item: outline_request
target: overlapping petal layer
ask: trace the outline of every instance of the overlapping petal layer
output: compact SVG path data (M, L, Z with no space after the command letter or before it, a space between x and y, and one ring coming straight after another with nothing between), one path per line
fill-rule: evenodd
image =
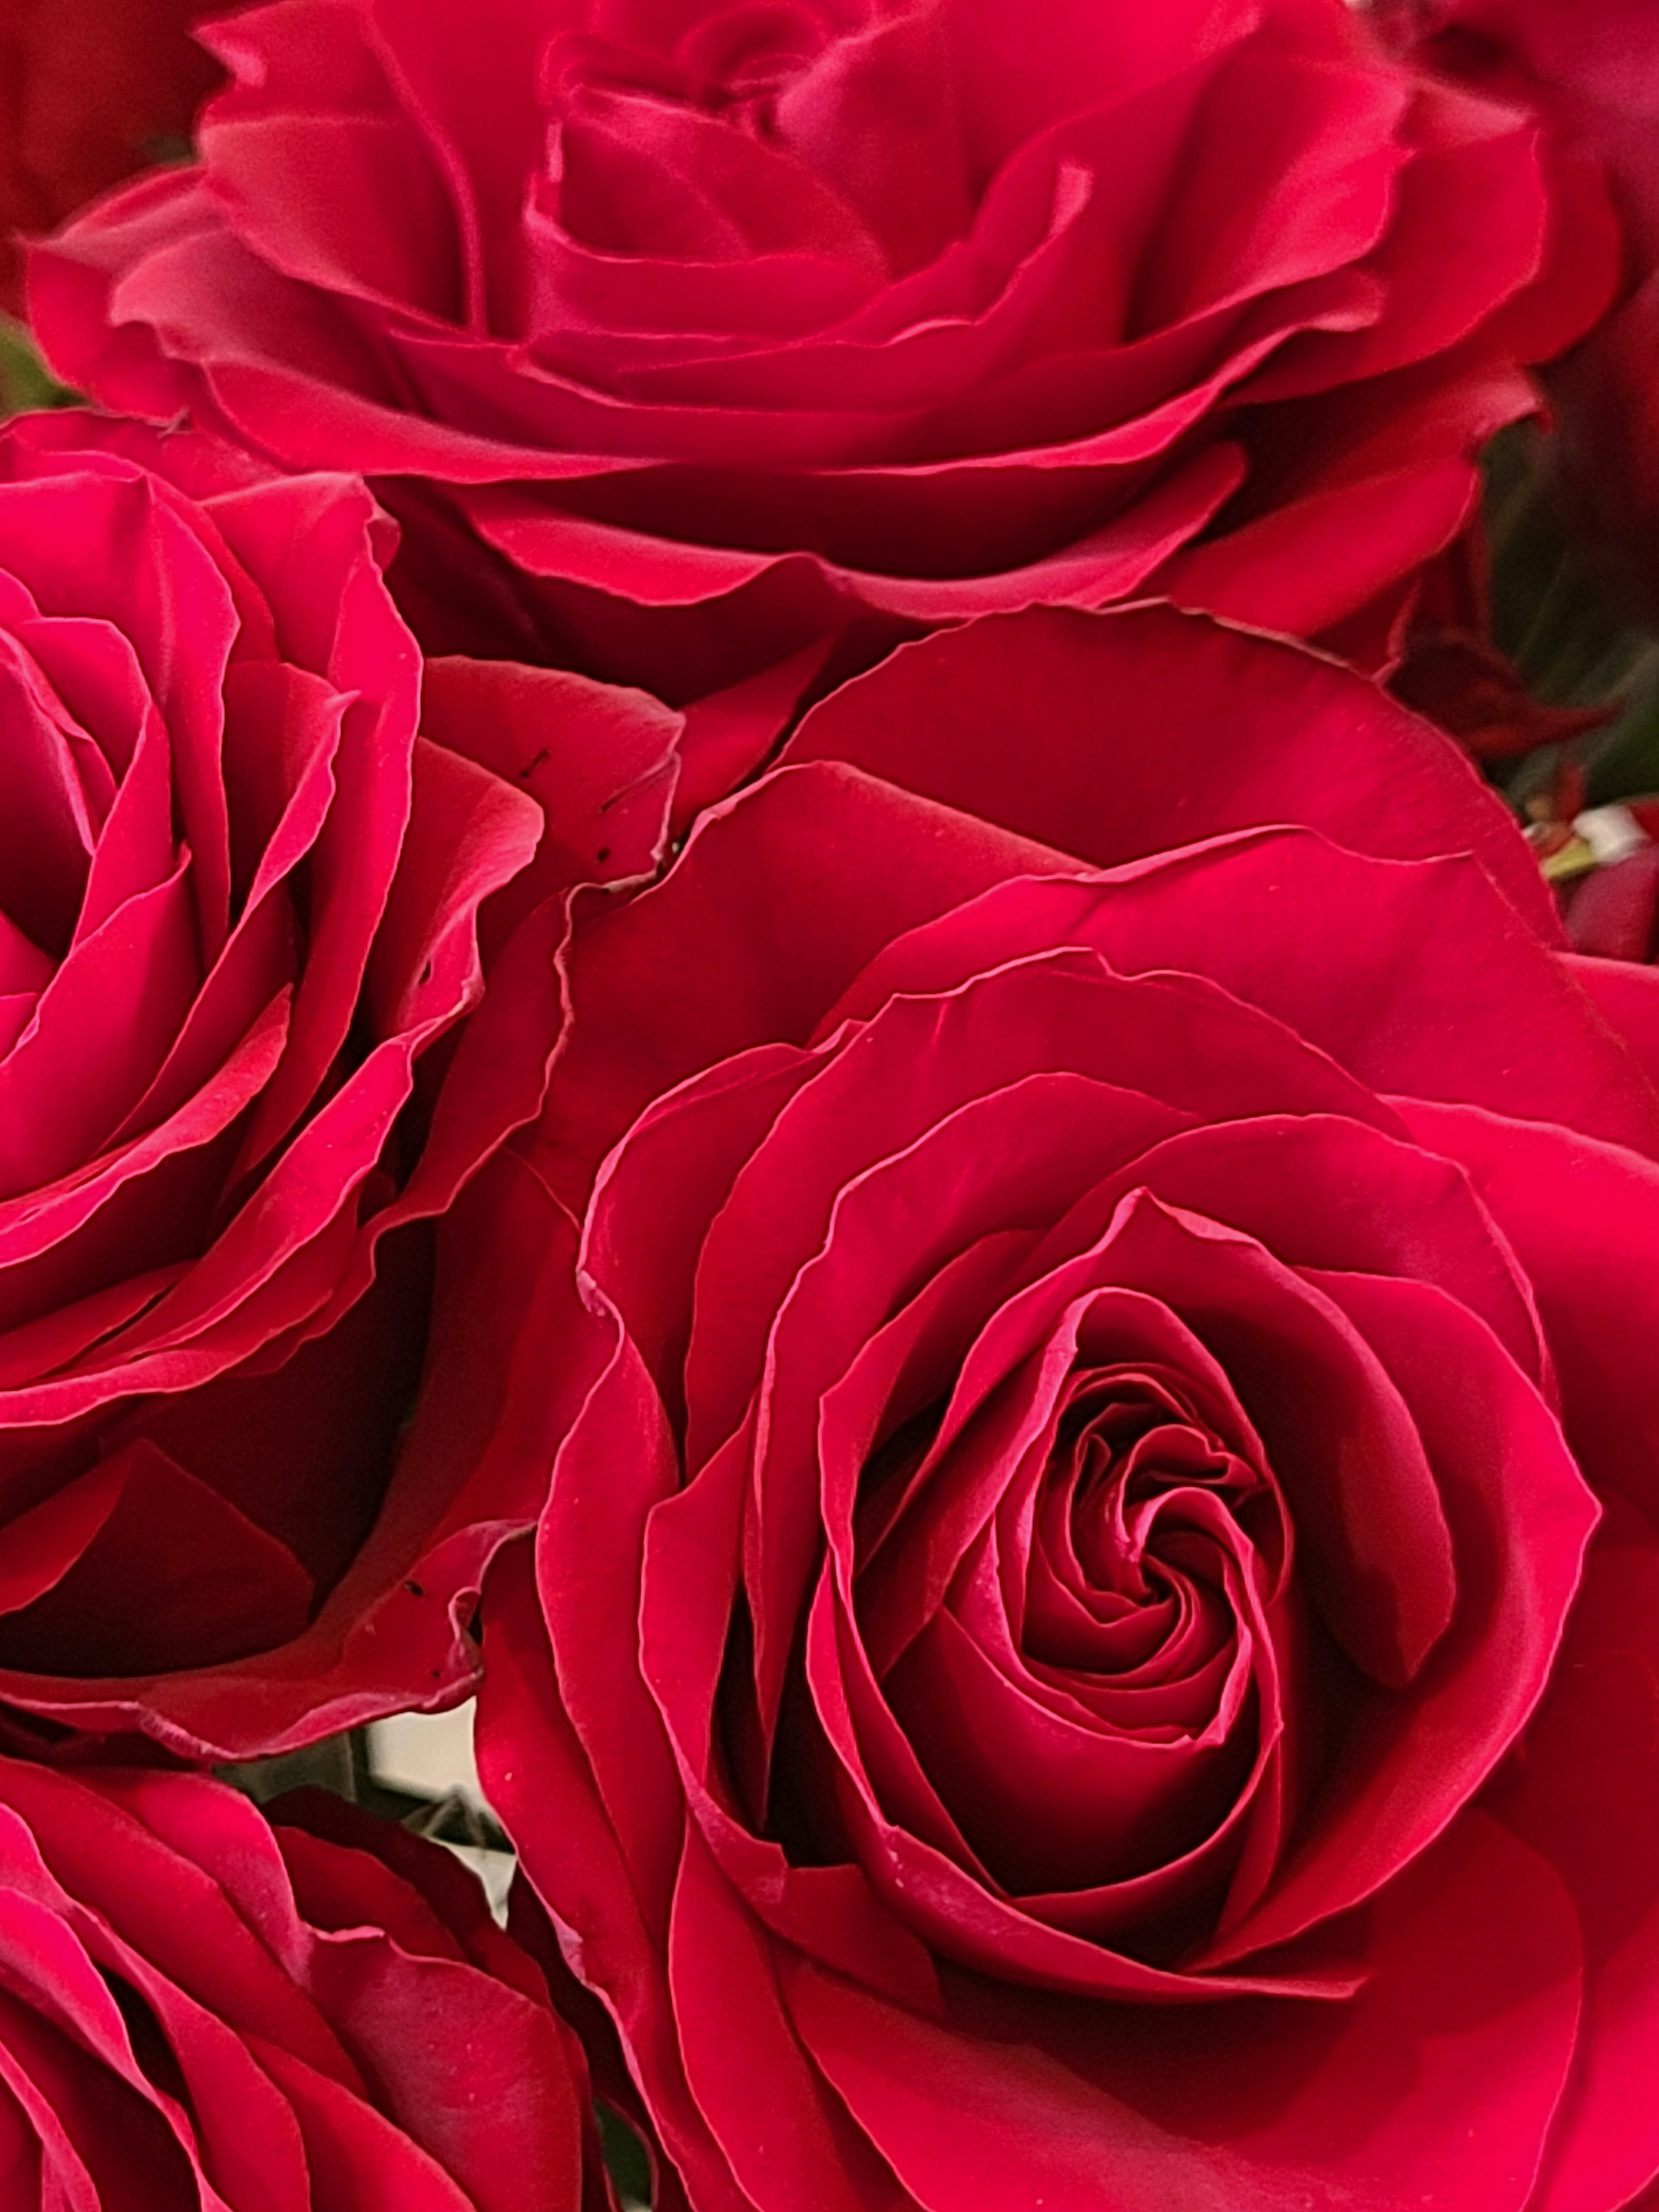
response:
M182 408L291 466L365 469L410 532L398 579L411 619L439 648L553 659L690 699L854 628L854 652L935 623L1042 602L1097 606L1158 580L1186 601L1310 635L1342 623L1378 638L1419 565L1462 526L1484 438L1534 403L1522 367L1566 345L1604 305L1615 274L1611 218L1593 180L1556 162L1528 115L1393 63L1342 0L1187 0L1156 9L1048 0L1017 25L981 0L854 0L851 5L492 6L483 21L450 0L273 0L207 33L235 81L204 118L199 167L146 179L89 211L33 258L30 311L60 374L108 404L166 419Z
M0 441L0 1700L84 1728L143 1728L193 1754L248 1755L377 1709L453 1698L477 1670L467 1625L483 1565L504 1530L534 1515L536 1486L488 1473L510 1355L474 1344L465 1314L472 1242L510 1203L511 1170L475 1179L510 1129L536 1112L559 1013L549 952L561 927L552 890L648 866L665 828L678 720L647 701L549 675L516 721L465 664L439 669L422 735L420 656L384 585L392 528L356 479L280 476L203 440L48 415L17 422ZM447 1438L443 1462L398 1446L418 1387ZM548 1263L541 1243L490 1262L531 1298ZM435 1279L426 1222L459 1208Z
M571 1015L542 1118L513 1156L580 1220L585 1383L568 1396L536 1553L507 1553L490 1583L485 1775L580 1976L601 1995L693 2206L1121 2205L1617 2205L1659 2170L1659 2140L1620 2087L1615 2037L1644 2034L1652 1869L1623 1856L1609 1887L1601 1798L1639 1807L1653 1747L1641 1729L1579 1813L1551 1778L1617 1723L1585 1684L1627 1662L1626 1610L1659 1554L1629 1256L1659 1151L1644 1028L1565 955L1527 850L1451 749L1361 680L1295 648L1156 608L1105 617L1034 612L911 646L809 714L776 770L704 817L663 883L623 906L579 898L566 962Z
M198 2205L228 2212L599 2212L611 2200L599 2169L580 2047L551 2007L538 1968L491 1921L477 1884L441 1850L313 1792L282 1802L274 1827L243 1798L205 1779L118 1769L82 1778L0 1760L0 2174L17 2212Z

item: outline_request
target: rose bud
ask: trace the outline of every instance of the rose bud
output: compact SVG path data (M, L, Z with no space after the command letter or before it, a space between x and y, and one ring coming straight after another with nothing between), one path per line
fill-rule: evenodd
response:
M1659 803L1650 798L1581 813L1571 825L1583 854L1583 863L1555 885L1565 928L1575 950L1600 957L1650 963L1659 957L1659 845L1653 839L1659 824Z

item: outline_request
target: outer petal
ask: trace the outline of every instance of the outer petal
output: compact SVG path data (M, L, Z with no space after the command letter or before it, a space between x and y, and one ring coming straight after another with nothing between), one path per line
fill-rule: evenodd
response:
M903 2014L810 1966L792 1972L786 1987L801 2039L921 2205L947 2212L965 2199L1009 2212L1041 2200L1070 2212L1095 2212L1103 2175L1125 2212L1164 2212L1175 2202L1210 2212L1283 2212L1295 2203L1352 2200L1389 2211L1476 2202L1521 2212L1572 2054L1579 2008L1579 1947L1571 1901L1546 1860L1476 1814L1378 1912L1370 1933L1371 1981L1344 2006L1172 2014L1050 2012L963 1988L957 2017L942 2027Z
M0 1948L7 1953L7 1992L0 2013L0 2074L21 2097L43 2149L42 2204L199 2203L212 2212L333 2212L362 2203L420 2206L423 2212L489 2212L520 2202L561 2212L609 2203L582 2109L586 2080L579 2053L551 2009L537 1967L489 1923L477 1887L428 1846L356 1814L348 1846L326 1838L342 1818L288 1803L277 1832L245 1799L197 1777L115 1769L80 1776L0 1761ZM482 2114L477 2085L507 2052L511 2063Z
M1297 821L1358 852L1396 860L1471 850L1548 943L1559 943L1559 929L1534 860L1500 806L1443 738L1352 672L1285 645L1151 609L1100 621L1050 612L981 623L908 647L811 711L786 747L781 760L839 759L1103 867L1265 823ZM1012 696L1043 735L1016 779L1008 775L1007 702ZM1114 742L1126 724L1136 732L1133 746Z
M1652 1740L1655 1597L1659 1587L1659 1547L1650 1528L1634 1511L1618 1510L1593 1548L1554 1688L1492 1804L1499 1817L1556 1864L1579 1911L1586 1951L1586 2008L1578 2053L1535 2200L1535 2212L1574 2212L1628 2201L1659 2172L1659 2132L1647 2100L1634 2091L1659 2040L1659 1893L1654 1881L1656 1824L1659 1822L1659 1762Z

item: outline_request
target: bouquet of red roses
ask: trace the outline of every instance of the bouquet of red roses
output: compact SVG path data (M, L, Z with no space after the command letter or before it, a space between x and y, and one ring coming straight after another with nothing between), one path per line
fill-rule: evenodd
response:
M1633 0L3 0L0 70L5 421L0 422L0 2183L11 2212L1524 2212L1659 2208L1659 25Z

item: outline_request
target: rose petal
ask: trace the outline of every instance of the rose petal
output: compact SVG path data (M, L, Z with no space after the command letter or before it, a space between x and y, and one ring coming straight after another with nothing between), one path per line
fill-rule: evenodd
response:
M988 620L901 649L881 665L813 708L787 744L783 760L840 759L1103 867L1276 819L1305 822L1352 850L1400 860L1470 849L1549 943L1560 941L1534 857L1464 761L1435 732L1360 678L1287 647L1194 623L1168 610L1135 610L1105 620L1054 612ZM1006 775L1007 700L1013 692L1044 739L1017 781ZM1120 720L1140 733L1134 746L1112 744ZM1329 773L1333 744L1341 747L1341 774ZM1112 772L1099 772L1108 746Z
M1570 1901L1547 1863L1478 1814L1381 1914L1370 1948L1374 1970L1364 1990L1341 2006L1195 2013L1048 2011L963 1991L959 2026L933 2027L805 1964L788 1973L787 2002L803 2042L921 2205L944 2212L969 2196L989 2212L1023 2212L1036 2190L1060 2212L1093 2212L1104 2172L1127 2212L1165 2212L1173 2199L1207 2212L1279 2212L1288 2189L1402 2203L1426 2191L1521 2212L1572 2051L1578 2013L1578 1949Z

